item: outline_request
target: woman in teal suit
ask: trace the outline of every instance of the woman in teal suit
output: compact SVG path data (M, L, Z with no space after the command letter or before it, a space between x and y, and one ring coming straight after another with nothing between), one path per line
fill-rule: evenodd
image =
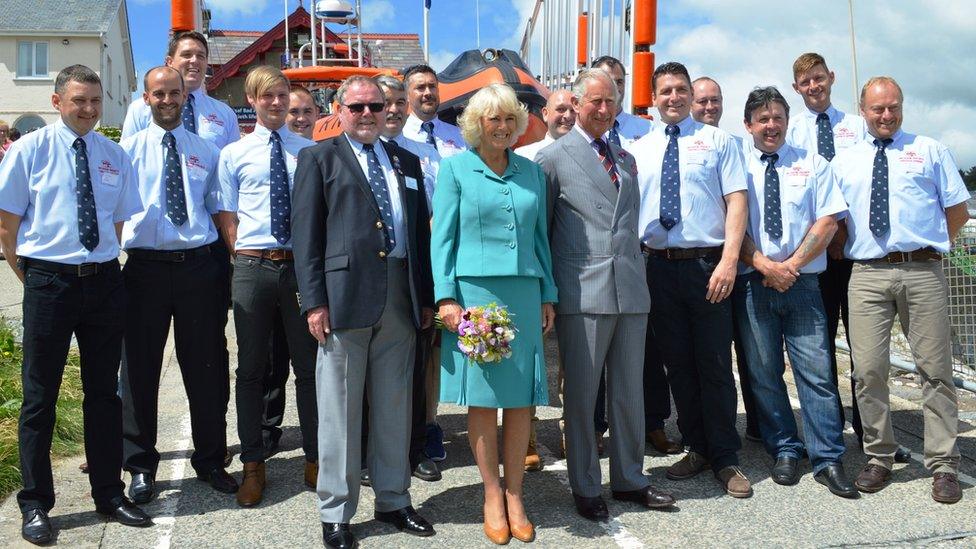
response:
M522 500L522 479L531 421L530 406L548 404L548 396L542 335L553 327L557 294L553 279L546 223L546 181L540 166L511 152L510 147L527 126L528 114L510 87L494 83L475 94L458 120L464 137L473 149L441 161L433 200L432 259L436 298L446 330L442 341L440 400L468 406L469 441L485 485L485 534L495 543L506 543L512 535L526 542L534 539L534 528L527 518ZM492 303L507 307L518 330L510 359L482 365L472 362L458 349L456 332L464 308ZM496 409L503 408L504 488L499 479Z

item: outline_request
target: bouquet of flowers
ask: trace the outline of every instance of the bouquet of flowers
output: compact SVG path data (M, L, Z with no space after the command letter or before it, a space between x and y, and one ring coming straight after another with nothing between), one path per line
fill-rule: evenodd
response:
M503 359L509 358L512 354L511 343L515 338L516 329L507 308L493 302L484 306L467 308L462 315L462 319L458 326L458 348L474 363L482 364L499 362Z

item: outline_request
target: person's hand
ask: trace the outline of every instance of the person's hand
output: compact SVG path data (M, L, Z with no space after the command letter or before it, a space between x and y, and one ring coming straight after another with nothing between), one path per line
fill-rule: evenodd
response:
M446 329L452 332L457 332L458 326L462 319L463 310L457 302L453 300L443 300L439 306L438 313Z
M322 345L326 340L331 331L328 306L321 306L311 309L306 315L310 334Z
M421 309L421 329L425 329L429 328L433 323L434 315L434 311L430 308L425 307Z
M542 303L542 323L543 335L548 334L554 326L555 318L556 314L552 303Z
M706 300L713 304L718 303L730 296L733 288L736 274L736 260L730 260L722 259L715 268L709 281L707 288Z
M767 287L771 287L780 292L786 292L795 282L799 274L798 270L789 262L776 262L770 261L763 265L761 272L764 276L763 284Z

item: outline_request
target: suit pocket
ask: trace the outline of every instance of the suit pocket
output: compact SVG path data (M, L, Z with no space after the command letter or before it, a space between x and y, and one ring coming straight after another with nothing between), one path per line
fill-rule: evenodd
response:
M348 269L349 263L349 255L339 255L326 258L324 261L324 271L327 272Z

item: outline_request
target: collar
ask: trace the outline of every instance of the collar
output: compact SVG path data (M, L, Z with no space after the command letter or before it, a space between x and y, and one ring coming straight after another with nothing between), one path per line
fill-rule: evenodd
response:
M691 135L699 123L695 122L690 114L676 124L679 129L678 138ZM661 119L660 123L655 125L654 131L659 131L663 136L668 137L665 131L669 124Z
M574 130L579 132L583 137L586 140L587 144L592 145L596 138L590 136L586 130L584 130L578 123L574 125ZM601 140L604 137L600 136Z
M80 137L84 142L87 150L90 154L94 141L94 131L90 131L81 137L73 130L59 117L57 121L54 123L55 131L61 140L69 149L73 149L73 145L76 139Z
M343 132L343 135L346 139L353 149L354 153L358 155L364 153L364 144L358 141L354 140L347 134ZM383 138L379 138L373 143L374 147L374 151L377 148L382 148L381 142Z
M424 122L412 112L408 115L405 128L409 127L414 131L418 132L422 131L421 126ZM437 127L441 122L438 116L435 115L430 121Z
M839 118L841 113L831 104L822 112L827 114L829 120L833 123ZM820 113L809 108L804 106L807 116L815 120Z
M899 129L891 136L892 142L888 145L887 149L890 149L900 145L900 142L903 140L904 134L903 130ZM873 148L875 147L874 142L878 137L874 135L869 132L865 142Z
M787 157L792 149L790 145L784 142L784 144L773 153L778 155L777 166L781 165ZM761 161L761 156L765 154L771 154L763 151L755 146L753 141L753 147L751 147L749 153L756 159Z
M208 97L206 91L206 85L201 85L198 89L190 92L189 95L193 95L195 102L197 102L203 98Z
M256 121L252 134L264 141L269 141L271 136L271 130L257 122ZM286 123L276 130L281 140L284 141L291 135Z
M182 124L181 124L172 130L166 130L160 127L156 122L151 120L147 127L147 131L151 142L156 143L161 143L164 134L168 131L174 135L174 137L178 143L182 141L186 138L187 132Z
M516 155L513 154L509 147L506 152L508 163L505 172L500 176L490 169L475 149L470 149L466 152L471 154L475 157L477 162L474 171L483 173L485 175L496 178L507 179L520 172L519 166L516 160Z

